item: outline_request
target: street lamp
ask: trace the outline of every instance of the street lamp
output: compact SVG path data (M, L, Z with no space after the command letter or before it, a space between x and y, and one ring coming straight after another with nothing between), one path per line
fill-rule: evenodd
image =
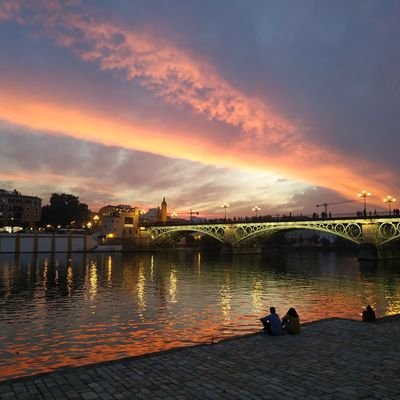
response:
M93 216L93 222L90 222L94 229L97 229L98 227L100 218L99 215L98 216L97 214Z
M253 212L255 212L255 215L256 219L258 215L258 211L262 210L261 209L260 207L256 206L255 205L252 209Z
M224 203L220 206L225 209L225 222L227 218L227 207L228 209L230 205L226 203Z
M143 217L145 213L146 215L146 211L142 209L139 210L139 215L138 219L139 225L143 222Z
M388 203L389 215L390 217L391 213L391 203L396 201L396 198L391 197L393 196L388 195L387 197L382 200L386 203Z
M372 195L371 194L371 193L365 190L362 190L362 192L358 193L358 197L363 198L364 204L364 216L368 215L367 214L366 205L366 198Z

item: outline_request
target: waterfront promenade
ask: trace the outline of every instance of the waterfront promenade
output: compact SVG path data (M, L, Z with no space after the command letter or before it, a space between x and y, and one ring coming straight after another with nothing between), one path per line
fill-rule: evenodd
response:
M400 399L400 318L396 316L382 319L373 324L341 319L329 319L308 324L302 327L302 334L273 337L259 333L217 343L173 350L150 355L82 367L62 369L54 372L0 383L0 399L55 399L66 400L81 399L85 400L100 399L106 400L129 399L352 399Z

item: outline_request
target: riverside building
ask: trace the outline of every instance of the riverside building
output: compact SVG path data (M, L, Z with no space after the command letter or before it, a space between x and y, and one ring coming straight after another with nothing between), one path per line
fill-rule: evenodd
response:
M11 191L0 189L0 228L10 228L13 232L14 227L31 228L35 227L41 218L41 214L42 200L36 196L29 196L23 195L19 192L17 190Z

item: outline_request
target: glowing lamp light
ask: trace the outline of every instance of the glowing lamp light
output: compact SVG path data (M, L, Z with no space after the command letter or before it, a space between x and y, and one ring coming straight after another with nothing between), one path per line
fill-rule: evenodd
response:
M387 197L382 200L386 203L388 203L389 215L390 217L391 213L391 204L392 202L396 202L396 198L391 197L393 196L388 195Z
M371 196L373 194L365 190L362 190L358 195L359 198L363 198L364 204L364 215L365 217L367 212L366 205L366 201L367 197Z
M225 222L227 218L227 208L231 207L230 206L228 203L224 203L221 205L222 209L223 207L225 212L224 216Z

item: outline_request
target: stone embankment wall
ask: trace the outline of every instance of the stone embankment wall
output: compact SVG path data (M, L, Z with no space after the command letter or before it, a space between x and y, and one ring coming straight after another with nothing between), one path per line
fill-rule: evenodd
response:
M17 233L15 234L0 234L0 253L13 253L60 252L83 252L92 250L97 246L97 242L92 236L81 234L58 234L28 233Z

